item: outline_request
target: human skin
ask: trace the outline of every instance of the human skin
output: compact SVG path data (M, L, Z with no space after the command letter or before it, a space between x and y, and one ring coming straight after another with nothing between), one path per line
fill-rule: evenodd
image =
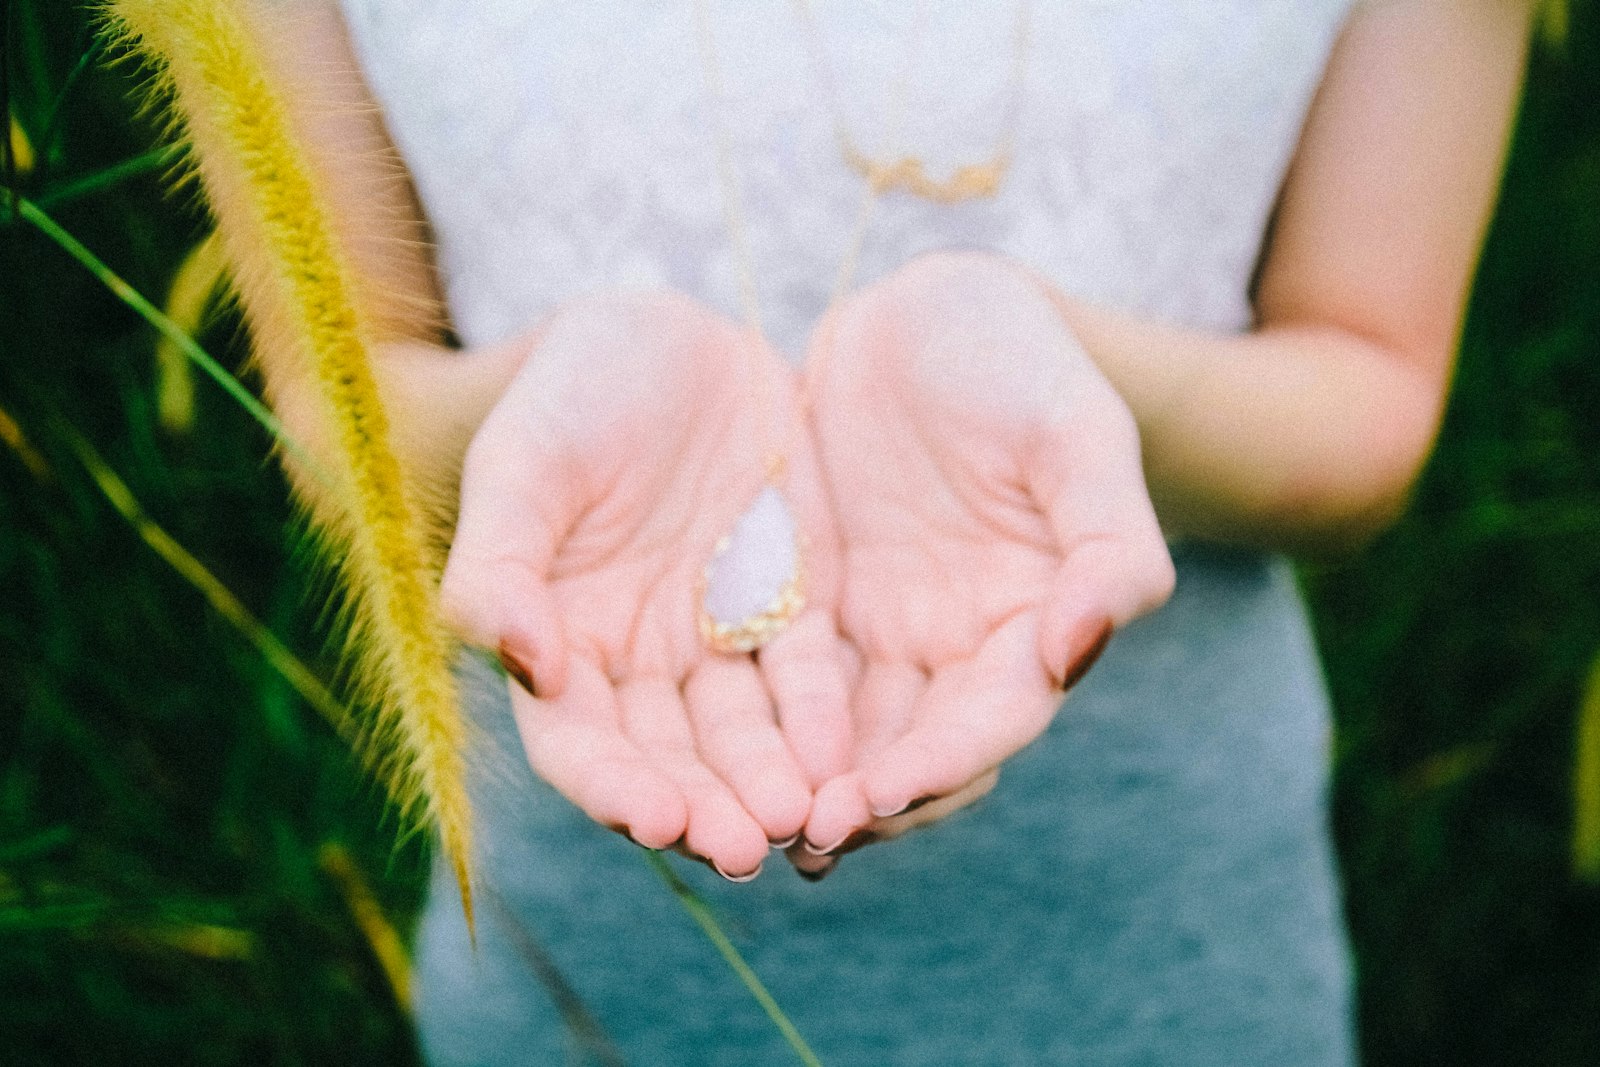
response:
M1131 413L1064 324L1049 296L1030 273L996 254L950 251L922 256L833 308L816 330L806 364L809 405L844 554L838 625L865 662L852 702L852 757L846 770L820 787L800 847L790 855L804 871L824 870L812 857L862 843L864 828L878 838L947 810L929 801L982 789L1002 763L1047 728L1067 687L1080 677L1116 629L1162 604L1173 591L1174 569L1141 475L1138 431ZM914 805L919 809L896 823L882 822Z
M1490 212L1514 109L1534 3L1523 0L1367 0L1358 4L1332 55L1284 188L1255 293L1256 323L1242 335L1186 329L1079 301L1024 266L997 256L959 257L942 265L910 264L893 283L901 305L923 322L977 291L990 324L1025 322L1042 293L1137 419L1146 481L1166 534L1300 552L1344 552L1359 547L1397 517L1438 431L1471 275ZM819 792L803 843L789 853L802 870L826 871L828 844L885 841L960 806L945 799L896 818L882 818L912 792L902 781L916 762L862 743L852 774ZM927 344L864 345L820 366L819 439L824 459L849 450L849 393L831 389L831 367L868 364L901 385L917 380L930 357ZM848 503L839 505L845 547L844 630L860 643L851 621L854 528ZM965 728L959 721L947 725L948 745L921 739L935 717L927 713L901 743L953 757ZM874 738L884 715L857 692L858 734ZM879 662L906 661L905 650L865 640L868 679ZM967 800L993 785L994 768L973 777L959 796ZM1044 659L1063 662L1059 643Z
M833 323L854 325L850 340L824 325L818 345L852 345L857 356L871 356L876 372L917 398L917 385L958 404L960 395L929 373L927 343L893 341L891 324L912 309L982 330L1024 311L1034 331L1026 341L1049 364L1049 334L1064 365L1082 350L1132 415L1139 466L1102 485L1106 501L1141 495L1145 486L1166 533L1289 550L1348 551L1381 530L1401 509L1437 432L1468 285L1494 193L1516 98L1533 0L1366 0L1359 3L1333 53L1280 200L1255 295L1256 324L1243 334L1196 331L1092 306L997 256L957 265L984 282L984 313L976 318L950 306L954 291L927 263L909 264L886 289L865 290L834 310ZM1049 720L1038 695L1086 646L1067 600L1047 601L1063 559L1033 558L995 588L1035 583L1025 608L1015 596L994 611L977 613L987 624L1005 622L1004 606L1034 616L986 692L997 700L1020 685L1028 694L1019 704L997 705L994 740L971 760L956 754L968 724L940 719L937 701L914 701L893 732L862 710L884 663L932 661L927 651L883 646L883 626L856 618L850 593L853 514L870 511L871 490L843 456L852 447L850 390L816 370L807 386L833 510L841 519L845 545L840 623L867 662L858 699L802 718L807 728L784 731L815 798L805 826L812 848L891 835L943 814L993 783L995 767ZM351 234L390 236L364 239L352 249L356 267L421 306L436 298L414 206L330 0L256 0L255 14L276 24L269 40L274 60L296 85L299 124L328 176L333 206ZM450 496L469 442L499 404L515 405L521 393L505 390L540 342L537 332L482 351L452 352L440 346L433 320L420 316L382 351L378 370L400 446L416 474ZM287 359L264 349L260 359L275 406L297 434L317 446ZM921 759L892 761L910 774L878 791L867 747L892 733ZM1119 603L1115 623L1160 601L1159 567L1119 591L1096 594ZM514 631L473 617L463 599L445 590L471 639L495 649ZM980 464L999 444L981 432L941 444L955 466ZM698 839L742 841L713 859L724 871L736 871L750 834L718 827ZM538 635L524 635L531 670L553 694L565 679L542 662ZM909 582L871 597L890 618L923 593ZM1036 494L1022 540L1043 543L1050 504ZM974 654L989 631L952 622L950 643ZM902 800L942 797L912 813L885 817ZM981 398L971 390L966 423L985 425ZM828 858L791 850L803 868L826 869ZM556 630L533 601L523 623ZM530 697L514 696L520 719L539 717ZM558 779L572 771L557 759L540 769ZM1059 320L1051 325L1036 313L1042 298ZM795 692L826 687L795 679Z

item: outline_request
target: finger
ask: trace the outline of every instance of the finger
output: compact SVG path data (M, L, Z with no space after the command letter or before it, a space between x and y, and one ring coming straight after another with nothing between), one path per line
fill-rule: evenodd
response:
M992 769L953 793L931 799L921 805L915 802L900 814L893 817L876 820L871 827L879 841L891 840L915 829L934 823L975 802L992 791L999 779L999 769Z
M578 658L569 670L569 684L559 699L541 700L512 689L512 709L532 769L597 823L623 832L645 847L662 849L684 835L690 814L681 789L622 733L617 702L609 682L596 665Z
M827 781L817 792L798 848L814 856L825 856L839 848L854 835L863 832L873 819L859 773L853 770Z
M677 785L688 809L684 843L692 853L707 860L728 880L745 881L757 875L770 847L767 835L725 783L703 764L696 752L687 710L675 685L661 677L629 681L618 688L617 697L625 732L636 748L647 755L658 771Z
M467 642L497 651L507 669L531 693L547 698L559 697L566 684L566 638L547 578L556 540L564 528L562 479L552 462L521 435L485 426L469 451L463 473L459 516L440 592L441 611Z
M936 670L914 713L914 725L898 740L860 768L861 788L870 809L887 817L904 811L918 799L952 794L999 765L1041 734L1052 718L1060 695L1040 665L1036 649L1037 615L1024 611L1000 626L969 659Z
M857 736L851 766L862 766L894 743L909 728L914 710L927 687L929 678L921 669L909 663L869 662L865 667L853 701ZM875 819L858 774L848 773L829 780L818 790L805 830L804 841L813 853L832 853L855 833L866 828Z
M811 793L798 763L777 727L771 700L754 663L746 657L713 656L706 659L687 679L684 696L697 748L704 763L727 784L747 812L760 825L768 841L787 843L800 831L810 810Z
M441 611L459 635L469 643L493 649L502 666L529 696L552 699L563 695L567 682L567 654L564 628L549 586L517 559L476 560L453 552L441 592Z
M810 788L815 788L851 766L854 735L850 709L851 659L850 649L837 634L831 614L808 607L789 629L761 648L756 657L760 673L771 696L781 728Z
M797 874L809 881L820 881L830 873L838 864L838 857L816 854L804 848L802 844L797 843L785 851L785 858L789 860Z
M821 854L799 842L784 853L799 875L811 881L819 881L833 871L841 857L872 844L892 840L913 830L940 820L980 799L993 789L999 778L999 770L991 770L958 791L944 797L932 798L925 804L914 804L903 813L891 818L874 820L841 840L837 846Z
M1031 492L1048 518L1063 559L1047 593L1039 627L1037 656L1058 687L1069 686L1081 675L1113 630L1160 606L1171 594L1175 580L1174 568L1146 489L1136 426L1126 408L1104 380L1094 376L1081 381L1076 409L1039 449L1029 474Z
M868 662L855 695L854 710L858 733L856 764L865 763L901 737L911 725L915 708L928 687L929 677L926 671L910 662Z

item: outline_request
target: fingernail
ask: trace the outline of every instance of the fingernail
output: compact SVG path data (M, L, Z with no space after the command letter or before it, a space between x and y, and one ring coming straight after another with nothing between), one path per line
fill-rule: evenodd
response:
M803 841L802 846L805 851L814 856L827 856L849 839L850 834L846 834L827 847L816 846L808 838Z
M866 829L859 829L846 837L832 849L828 850L828 855L836 858L842 856L874 842L879 839L879 834Z
M796 873L804 879L810 882L820 882L837 867L839 861L835 858L823 866L814 870L808 870L796 868Z
M772 849L779 850L784 850L794 845L800 839L800 834L796 833L785 839L780 841L773 841L769 842Z
M1066 668L1060 688L1064 691L1069 690L1081 680L1102 654L1112 635L1113 629L1111 622L1107 620L1102 623L1098 632L1087 648Z
M753 871L743 875L733 875L726 872L714 861L708 861L715 872L727 881L740 884L752 881L762 872L764 864L759 864Z
M930 794L919 797L900 807L892 810L880 810L876 808L871 809L875 817L881 819L891 818L910 813L939 798L937 794Z
M498 648L498 658L504 670L512 678L531 696L538 698L532 674L526 666L502 645Z
M631 830L626 824L618 823L609 823L604 824L607 829L624 837L632 843L640 847L645 847L631 834Z

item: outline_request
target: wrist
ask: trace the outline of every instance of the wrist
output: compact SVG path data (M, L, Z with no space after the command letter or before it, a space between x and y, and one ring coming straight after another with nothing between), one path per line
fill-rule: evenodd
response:
M466 449L478 429L522 367L537 341L535 331L505 342L469 349L453 349L425 342L392 342L377 346L372 354L380 392L389 420L393 446L410 478L425 494L453 501Z

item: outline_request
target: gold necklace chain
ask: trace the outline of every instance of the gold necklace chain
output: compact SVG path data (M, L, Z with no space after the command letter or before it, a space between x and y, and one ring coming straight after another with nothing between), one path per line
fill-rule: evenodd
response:
M874 158L861 150L848 126L830 63L810 0L793 0L798 19L804 28L812 64L833 121L835 138L842 158L878 193L900 190L934 202L948 204L996 196L1009 172L1024 92L1031 37L1032 0L1020 0L1016 18L1009 93L996 148L987 162L958 165L943 182L929 177L926 164L919 156L896 154L891 143L887 162ZM919 8L920 22L926 19L926 6ZM920 40L921 25L912 40Z
M701 582L700 640L716 653L751 653L784 631L806 606L804 545L782 491L787 455L794 444L808 398L804 396L785 429L774 432L770 419L763 424L760 452L765 460L767 486L713 551ZM723 210L747 326L764 343L766 338L738 168L733 163L733 135L728 124L720 64L706 0L693 0L694 18L717 146L717 173L722 185ZM767 596L763 607L740 617L727 617L720 565L731 551L749 563L749 538L738 535L759 526L769 539L756 550L784 553L784 541L792 547L790 576ZM1005 178L1021 92L1021 58L1026 58L1027 14L1031 0L1023 0L1018 25L1019 59L1013 66L1013 98L997 156L991 163L957 172L957 185L926 183L928 199L949 202L993 193ZM861 202L829 304L830 311L848 291L880 194L907 181L916 193L920 162L864 173ZM929 11L925 0L917 0L917 18L898 82L891 98L886 145L898 143L915 57ZM773 412L776 395L769 373L757 369L758 410Z
M718 172L723 194L724 215L732 246L740 296L747 325L762 343L765 338L739 174L735 167L720 68L706 0L692 0L704 78L713 118ZM805 607L803 546L795 533L796 560L792 578L781 587L763 610L738 620L719 619L713 611L710 598L717 564L725 552L736 549L737 525L716 547L701 584L699 625L702 641L714 652L740 654L756 650L785 630ZM798 434L808 398L802 395L800 407L789 420L786 430L774 432L770 421L764 423L759 449L764 459L768 487L740 520L741 525L754 515L763 498L776 493L777 504L769 503L762 513L789 512L780 492L788 455ZM840 268L829 306L838 301L847 290L880 190L876 184L868 181L853 232ZM757 368L758 410L772 411L777 393L765 368ZM908 56L892 110L891 125L897 134L911 69Z
M765 337L738 171L735 167L718 55L706 0L692 0L703 73L713 117L718 174L723 193L724 217L732 245L741 303L748 326L759 335ZM828 306L836 304L848 290L878 200L887 189L882 183L868 179L864 182L863 197L835 281ZM886 143L892 146L898 141L903 123L916 52L928 20L927 0L918 0L907 51L891 93Z

